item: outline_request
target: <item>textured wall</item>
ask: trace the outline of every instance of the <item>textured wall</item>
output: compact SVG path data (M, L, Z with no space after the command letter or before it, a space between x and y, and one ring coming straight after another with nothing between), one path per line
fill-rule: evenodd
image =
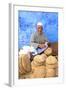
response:
M39 23L39 21L43 23L44 27L43 25L43 30L45 34L50 42L57 42L58 40L58 13L56 12L39 12L25 11L18 11L18 23L19 21L18 25L19 23L18 28L18 45L20 49L23 45L29 45L30 43L30 38L32 33L36 31L36 25L38 21Z

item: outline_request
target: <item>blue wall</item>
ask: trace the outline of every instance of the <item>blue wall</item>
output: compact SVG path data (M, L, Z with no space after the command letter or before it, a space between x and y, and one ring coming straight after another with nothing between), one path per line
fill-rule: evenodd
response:
M32 33L36 31L36 25L38 21L39 23L39 21L43 23L44 27L43 25L43 30L45 34L50 42L57 42L58 40L58 13L56 12L39 12L25 11L18 11L18 25L19 23L18 28L18 44L19 48L20 48L25 45L29 45L30 43L30 38Z

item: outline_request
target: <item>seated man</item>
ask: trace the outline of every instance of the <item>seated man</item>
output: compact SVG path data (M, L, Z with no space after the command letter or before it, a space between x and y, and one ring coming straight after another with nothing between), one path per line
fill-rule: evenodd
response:
M30 43L31 41L31 46L33 46L35 48L45 48L48 43L48 41L43 32L43 24L40 22L38 22L37 25L37 31L36 32L32 34L31 39Z

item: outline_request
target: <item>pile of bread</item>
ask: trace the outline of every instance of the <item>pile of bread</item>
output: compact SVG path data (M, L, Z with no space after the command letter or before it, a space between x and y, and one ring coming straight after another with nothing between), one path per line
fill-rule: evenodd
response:
M30 55L26 54L19 55L19 61L18 59L19 65L18 64L19 70L19 75L20 77L18 78L24 78L27 76L27 79L28 78L43 78L50 77L54 77L58 76L58 61L57 56L53 56L52 53L52 48L47 48L42 54L34 56L33 60L31 61L29 56ZM28 75L29 75L28 77L27 75Z

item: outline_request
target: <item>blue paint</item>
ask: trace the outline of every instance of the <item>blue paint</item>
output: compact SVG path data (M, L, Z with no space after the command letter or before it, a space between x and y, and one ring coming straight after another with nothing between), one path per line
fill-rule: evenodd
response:
M50 42L57 42L58 40L58 13L56 12L36 12L32 11L34 12L30 11L18 11L18 25L19 23L18 28L18 44L19 48L21 48L25 45L29 45L30 43L30 38L32 33L36 31L36 26L37 22L41 21L43 24L43 30L45 34Z

